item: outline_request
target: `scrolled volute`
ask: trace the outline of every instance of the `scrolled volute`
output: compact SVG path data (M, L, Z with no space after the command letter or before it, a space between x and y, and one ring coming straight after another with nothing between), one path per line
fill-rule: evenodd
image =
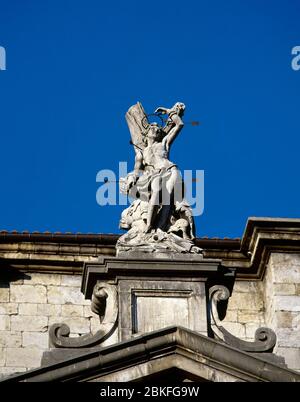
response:
M211 328L216 338L224 342L229 345L246 352L271 352L276 344L276 335L272 329L264 327L258 328L255 333L255 338L254 342L245 341L240 339L233 335L222 326L221 323L218 312L218 302L227 300L230 296L229 289L222 285L215 285L209 289L209 304Z
M55 323L50 328L49 335L51 344L58 348L84 348L99 345L111 336L115 329L117 324L118 311L117 302L117 293L115 285L99 282L95 286L93 292L91 305L91 309L95 314L99 315L100 323L100 329L94 334L88 334L78 337L69 337L70 333L70 327L64 323Z

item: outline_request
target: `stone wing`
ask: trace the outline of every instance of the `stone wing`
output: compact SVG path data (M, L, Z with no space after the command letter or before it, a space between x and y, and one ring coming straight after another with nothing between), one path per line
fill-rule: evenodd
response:
M135 153L139 150L143 151L145 147L145 144L143 140L146 132L149 125L149 121L141 103L137 102L138 103L130 107L126 114L126 120L130 131L132 143L134 145Z

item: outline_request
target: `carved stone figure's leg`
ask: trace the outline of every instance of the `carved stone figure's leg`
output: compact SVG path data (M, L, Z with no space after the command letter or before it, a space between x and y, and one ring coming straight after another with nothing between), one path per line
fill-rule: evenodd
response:
M159 206L160 186L160 177L157 177L152 180L151 187L151 196L149 202L147 218L147 225L145 229L145 233L147 233L153 228L153 224L156 217L158 208Z
M167 180L163 180L162 189L162 204L163 206L160 217L160 228L165 231L167 228L168 223L172 209L177 201L182 199L182 180L180 175L176 167L171 169L170 176L167 177Z
M168 193L173 195L173 199L174 203L177 202L181 202L183 198L183 184L181 176L177 168L173 167L171 170L171 175L168 180L166 184L166 188Z

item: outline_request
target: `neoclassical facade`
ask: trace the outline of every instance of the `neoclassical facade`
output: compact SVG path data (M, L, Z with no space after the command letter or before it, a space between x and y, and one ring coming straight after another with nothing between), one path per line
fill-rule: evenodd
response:
M300 381L300 219L262 218L249 218L242 239L219 239L197 238L194 245L204 250L201 255L175 254L154 256L137 253L116 256L116 245L119 235L100 235L0 232L0 374L3 382L30 381L146 381L166 379L180 381Z

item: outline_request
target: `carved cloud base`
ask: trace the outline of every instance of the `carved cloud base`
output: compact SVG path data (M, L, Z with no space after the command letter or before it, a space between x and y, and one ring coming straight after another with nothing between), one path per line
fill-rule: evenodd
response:
M181 254L183 253L200 254L202 250L194 245L193 241L189 239L184 239L173 233L168 233L158 230L152 233L133 233L130 231L119 238L116 247L118 257L122 253L128 252L128 253L137 251L150 254L166 253L168 254L172 253Z

